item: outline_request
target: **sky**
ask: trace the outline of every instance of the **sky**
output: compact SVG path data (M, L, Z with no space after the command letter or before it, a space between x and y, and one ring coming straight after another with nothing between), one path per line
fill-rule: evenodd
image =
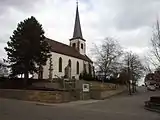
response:
M90 52L94 45L94 44L98 44L102 42L106 37L112 37L116 39L121 45L125 49L130 50L137 53L141 56L145 55L148 51L149 43L152 33L153 27L157 19L160 14L160 0L79 0L79 8L82 31L83 36L86 40L87 46L87 53L92 56ZM73 32L76 9L76 0L0 0L0 58L6 58L6 53L4 49L9 38L13 32L16 28L18 23L31 16L34 16L42 25L45 32L45 36L47 37L69 45L69 39L72 38Z

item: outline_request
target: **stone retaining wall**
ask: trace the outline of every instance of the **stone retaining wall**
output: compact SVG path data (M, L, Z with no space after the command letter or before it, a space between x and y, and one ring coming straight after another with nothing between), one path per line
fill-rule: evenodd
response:
M56 103L69 102L71 98L71 96L69 92L61 91L45 91L29 90L23 90L7 89L0 89L0 97L5 98L20 99L18 100L34 101L44 102L51 103Z
M91 90L91 98L93 99L100 100L105 99L110 97L121 93L127 90L126 89L125 87L119 87L118 89L114 90L104 90L106 91L102 90Z

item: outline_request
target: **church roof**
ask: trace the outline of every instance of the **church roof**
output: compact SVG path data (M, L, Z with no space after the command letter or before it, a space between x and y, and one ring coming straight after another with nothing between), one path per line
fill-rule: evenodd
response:
M80 54L77 50L72 47L65 44L61 43L57 41L46 38L46 40L49 44L51 47L51 51L54 52L65 55L73 57L84 60L85 61L87 61L93 63L91 59L86 55L84 55Z
M79 15L78 4L77 5L76 14L75 23L74 27L73 38L69 40L77 39L77 38L81 39L85 41L83 38L81 28L80 19Z

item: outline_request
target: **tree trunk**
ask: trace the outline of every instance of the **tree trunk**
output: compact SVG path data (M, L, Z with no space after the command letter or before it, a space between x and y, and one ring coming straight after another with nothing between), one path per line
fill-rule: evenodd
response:
M136 85L136 81L134 81L134 92L136 93L137 92Z
M137 91L136 87L137 87L135 82L135 89L134 89L136 93Z
M131 85L130 80L128 85L129 89L129 95L132 95L131 89Z
M131 86L130 80L131 78L131 74L129 64L129 59L128 61L128 85L129 95L132 95Z
M134 88L134 81L132 79L132 93L135 93Z
M29 76L28 72L27 70L24 74L24 86L28 85L27 84L27 83Z
M39 65L38 75L38 79L43 79L43 69L42 65Z
M105 81L107 76L106 71L103 79L102 82L104 85L104 81Z

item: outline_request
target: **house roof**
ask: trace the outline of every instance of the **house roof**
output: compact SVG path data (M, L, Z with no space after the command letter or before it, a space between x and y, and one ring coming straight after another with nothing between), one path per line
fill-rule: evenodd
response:
M48 38L46 38L47 43L48 42L51 47L51 51L54 52L65 55L73 57L84 60L85 61L87 61L93 63L91 59L86 55L84 55L80 54L77 50L72 47L67 45L54 40L52 40Z

